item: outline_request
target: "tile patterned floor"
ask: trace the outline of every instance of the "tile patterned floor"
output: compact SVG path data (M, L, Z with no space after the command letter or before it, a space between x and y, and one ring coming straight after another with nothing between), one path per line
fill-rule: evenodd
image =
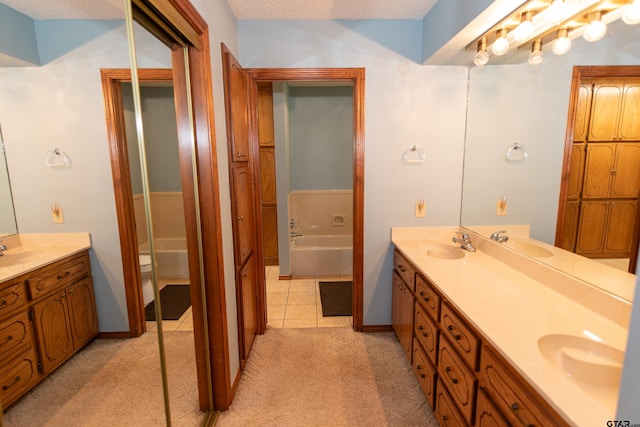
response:
M285 280L279 280L279 266L266 266L267 317L267 328L306 328L352 326L352 316L345 316L323 317L320 299L319 286L319 281L329 281L352 280L351 276L318 276L301 279Z

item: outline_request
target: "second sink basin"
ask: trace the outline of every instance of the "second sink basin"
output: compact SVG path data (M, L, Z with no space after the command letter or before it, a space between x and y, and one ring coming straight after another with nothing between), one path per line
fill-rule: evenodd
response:
M532 243L521 241L513 241L509 242L509 246L518 251L530 256L539 258L544 257L551 257L555 254L547 249L541 246Z
M430 243L426 251L426 254L431 257L441 259L459 259L464 257L465 255L464 251L460 248L455 246L448 245L440 243Z

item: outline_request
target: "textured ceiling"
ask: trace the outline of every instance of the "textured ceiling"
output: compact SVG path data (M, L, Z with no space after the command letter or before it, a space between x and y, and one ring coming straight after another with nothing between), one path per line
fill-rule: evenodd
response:
M237 19L422 19L431 8L438 0L227 0L231 6ZM124 18L123 5L123 0L0 0L0 2L18 11L35 19L120 19ZM204 0L208 1L226 1L224 0Z

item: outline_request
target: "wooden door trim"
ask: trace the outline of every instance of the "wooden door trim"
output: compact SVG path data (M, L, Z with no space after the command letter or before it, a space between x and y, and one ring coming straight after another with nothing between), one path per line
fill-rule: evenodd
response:
M625 78L623 77L635 78L640 77L640 66L575 66L573 70L567 122L567 128L565 136L564 158L561 179L556 228L555 245L557 246L561 244L564 231L565 205L567 198L571 161L571 149L573 142L575 120L578 104L578 94L581 82L585 79L614 77L615 78ZM630 256L629 273L635 273L640 243L640 209L638 209Z
M350 82L353 86L353 138L354 160L353 190L354 212L353 251L353 283L352 287L353 301L352 309L353 327L355 331L363 331L363 298L364 226L364 98L365 68L246 68L252 83L250 89L251 98L249 112L250 116L249 122L254 130L257 122L256 106L257 92L257 83L279 81ZM259 148L259 144L256 133L250 142L256 159ZM258 282L260 296L265 294L264 280ZM266 313L266 308L263 300L259 307L262 313ZM255 174L256 184L255 188L259 188L259 174ZM257 194L255 205L260 207L260 194ZM258 246L261 247L262 238L260 233Z

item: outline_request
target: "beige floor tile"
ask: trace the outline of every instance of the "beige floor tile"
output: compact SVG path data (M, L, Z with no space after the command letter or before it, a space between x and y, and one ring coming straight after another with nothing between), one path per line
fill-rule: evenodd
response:
M284 280L282 281L276 280L278 281L267 281L266 284L266 292L269 293L275 292L277 293L288 292L289 290L290 285L288 280Z
M284 322L283 328L317 328L317 322L315 318L313 319L285 319Z
M267 324L267 328L282 328L283 326L284 319L268 319Z
M320 317L317 319L318 327L337 327L352 326L352 316L334 316L332 317Z
M317 305L317 297L315 292L293 292L289 294L287 302L288 305L298 305L302 304L311 305Z
M292 280L289 288L289 292L293 293L294 292L315 292L316 286L316 281L312 279L313 280Z
M287 299L288 293L284 292L272 292L267 294L267 305L283 305L287 304Z
M176 329L178 331L192 331L193 329L193 320L191 319L187 319L182 322L179 325Z
M342 277L340 276L316 276L316 280L319 282L320 281L339 281L344 280L340 278Z
M287 305L287 306L284 318L285 320L290 319L314 319L317 317L316 310L316 304L303 304L299 305Z
M282 319L284 318L286 305L267 305L267 318L270 319Z

